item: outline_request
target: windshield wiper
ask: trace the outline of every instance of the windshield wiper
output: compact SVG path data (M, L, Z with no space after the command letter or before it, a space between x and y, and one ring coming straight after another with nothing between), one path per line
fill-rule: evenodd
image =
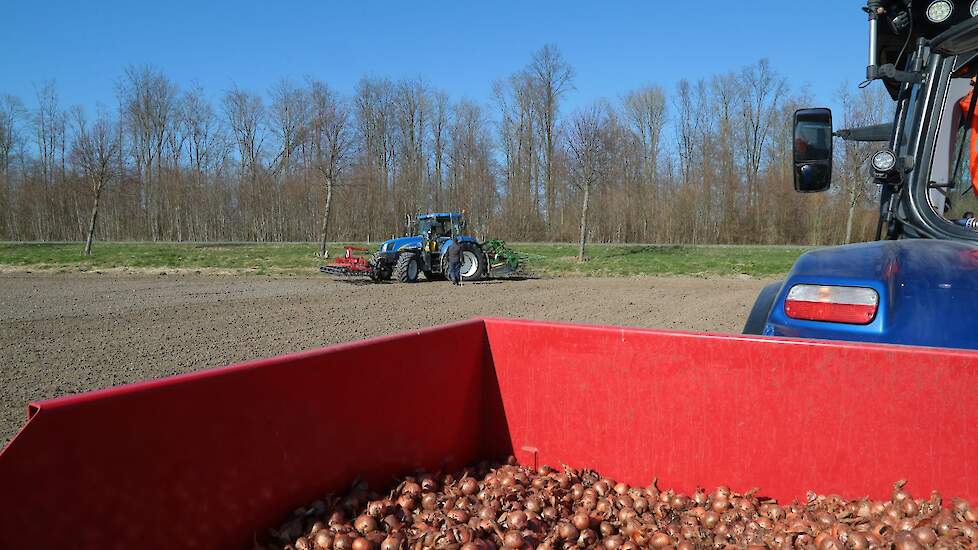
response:
M869 142L888 142L893 131L893 123L885 123L848 129L841 129L835 132L834 135L846 141Z
M896 69L895 64L885 64L876 66L868 67L867 76L868 80L882 79L902 83L921 83L926 79L922 71L905 71Z

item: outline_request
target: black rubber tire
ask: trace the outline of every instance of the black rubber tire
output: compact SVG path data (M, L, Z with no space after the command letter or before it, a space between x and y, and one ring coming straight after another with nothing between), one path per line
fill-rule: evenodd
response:
M464 282L481 280L487 277L488 269L488 260L484 251L478 244L471 242L463 242L461 245L463 255L467 252L473 253L477 257L478 267L475 272L467 277L463 275L461 280Z
M418 276L421 272L421 264L419 255L415 253L406 252L400 254L395 265L393 272L393 278L402 283L412 283L417 282ZM412 279L410 265L414 263L413 277Z
M782 280L769 284L764 287L759 294L751 311L749 314L743 330L743 334L758 335L762 335L776 298L783 284Z
M392 274L389 269L377 269L372 271L370 277L371 280L378 283L390 280Z

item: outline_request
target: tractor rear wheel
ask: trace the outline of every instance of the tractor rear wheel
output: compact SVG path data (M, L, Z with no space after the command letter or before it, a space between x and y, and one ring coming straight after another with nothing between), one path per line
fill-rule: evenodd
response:
M486 278L489 272L487 256L478 244L471 242L464 242L460 244L462 249L461 258L460 274L462 281L471 281L480 280ZM449 269L448 264L447 254L442 257L441 264L442 270L446 277Z
M401 253L398 258L393 273L393 277L400 282L405 283L413 283L417 281L420 270L420 260L418 255L414 253Z
M469 281L480 280L485 278L488 272L488 261L486 255L482 249L478 244L471 242L462 242L461 247L462 251L461 256L461 264L460 273L462 281Z

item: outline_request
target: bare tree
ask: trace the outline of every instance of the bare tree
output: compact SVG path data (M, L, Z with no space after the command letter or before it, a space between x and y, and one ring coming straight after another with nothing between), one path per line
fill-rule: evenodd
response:
M114 133L121 144L110 166L113 177L101 194L96 221L100 239L287 240L334 240L374 240L402 232L418 210L442 205L466 209L471 227L482 237L593 242L839 243L870 238L875 227L874 187L865 185L863 155L839 145L836 177L842 191L801 197L791 191L791 112L809 103L803 91L791 91L767 62L678 85L669 97L654 83L623 95L620 104L600 107L600 163L588 162L588 147L570 148L569 123L560 115L574 76L552 45L537 52L522 69L495 83L491 114L474 102L454 100L414 79L394 83L384 78L364 78L347 98L324 85L313 94L314 83L295 86L285 81L263 93L235 88L219 94L221 106L209 104L210 93L192 85L182 91L157 69L129 67L118 83L119 109ZM91 228L90 179L74 151L76 121L59 107L57 89L39 85L29 114L17 99L0 95L0 238L68 240ZM852 93L846 118L871 122L864 96Z
M563 58L557 47L548 43L535 53L529 69L535 80L535 90L538 94L539 108L537 113L540 118L540 130L544 138L544 173L547 216L547 227L552 228L556 210L556 199L557 189L554 168L554 155L556 139L555 133L560 99L567 92L573 89L574 70Z
M848 141L843 141L840 153L841 157L841 177L843 191L847 201L845 233L843 243L847 244L851 242L857 205L876 188L866 164L874 149L871 143ZM883 87L872 87L862 88L854 97L844 84L838 91L838 99L843 107L843 126L847 129L881 123L887 101Z
M762 60L742 70L740 75L742 104L741 109L742 123L739 137L743 144L740 149L743 156L743 167L747 184L747 197L749 206L756 207L757 203L756 191L758 174L761 168L764 150L773 127L786 87L784 78L771 68L767 59Z
M235 88L225 94L223 103L226 115L237 144L240 161L247 170L254 172L259 170L264 141L264 127L262 123L265 113L261 98L255 94Z
M695 136L696 114L690 84L686 79L681 79L677 84L674 108L676 112L676 133L682 183L686 185L690 184L693 159L695 148Z
M11 95L4 95L0 100L0 174L5 174L9 171L13 152L20 138L20 127L27 114L27 110L19 98Z
M189 171L190 191L185 204L189 211L190 227L190 238L196 240L205 240L216 235L216 227L221 216L217 189L208 189L211 178L223 163L229 153L230 145L212 106L207 100L202 89L198 87L193 87L185 92L181 100L180 109L180 130L187 141L187 159Z
M349 124L349 112L336 95L324 82L314 81L310 84L311 134L316 161L316 167L322 178L324 197L324 206L320 234L320 246L319 255L325 258L328 232L328 225L334 185L341 172L346 165L353 144Z
M394 98L394 105L397 115L397 173L397 182L396 197L398 214L409 221L421 207L428 207L429 195L424 187L426 167L425 145L428 126L427 120L430 101L428 88L422 80L401 81L396 87Z
M472 102L463 100L454 105L452 120L449 131L448 165L449 171L448 201L455 208L463 208L470 212L470 227L474 228L478 235L486 236L497 198L494 173L492 142L488 132L488 126L481 108Z
M394 117L391 104L392 86L389 80L365 78L358 83L354 98L357 129L357 139L360 149L359 161L365 182L365 205L361 205L365 219L363 224L366 228L366 236L387 232L388 207L391 183L390 176L394 160L393 141Z
M442 196L444 184L444 178L443 173L445 152L446 130L449 123L448 117L450 108L448 95L441 90L433 94L433 114L430 122L433 144L433 206L437 208L456 208L453 204L445 204Z
M642 157L641 161L644 184L641 190L642 225L642 238L647 239L649 219L654 217L657 209L658 163L659 157L662 153L661 137L666 121L666 94L660 86L650 85L628 93L623 100L625 113L633 131L638 135Z
M233 136L237 146L243 181L245 183L248 213L251 223L251 237L257 240L268 240L268 214L264 207L266 196L262 185L263 169L262 160L265 135L265 109L260 97L255 94L235 88L226 93L223 101L225 113Z
M114 162L120 147L119 137L114 125L104 113L100 113L96 121L89 128L80 107L73 110L76 136L72 151L73 158L88 181L92 196L92 207L83 255L90 256L93 242L101 195L105 184L114 177Z
M575 114L570 124L568 139L568 144L573 156L574 164L575 184L583 194L580 221L580 236L578 256L578 260L582 262L586 260L585 251L588 229L588 211L590 195L593 187L599 182L602 170L603 144L603 134L606 117L601 106L597 105L592 106Z
M271 120L275 127L280 148L276 156L277 162L272 163L276 172L288 172L292 167L292 157L296 150L304 139L307 126L308 111L307 104L308 99L304 90L296 86L287 79L282 79L271 91L272 100L269 112Z
M164 148L172 134L177 113L178 89L162 72L147 66L139 67L129 66L117 86L122 116L129 130L136 172L143 186L150 232L153 240L164 238L164 221L165 197L163 171Z
M65 114L59 109L57 90L53 81L47 81L35 91L38 106L34 114L34 123L35 137L42 170L42 179L45 184L51 184L57 170L59 149L63 152L62 144L65 137Z
M506 201L504 205L508 226L515 229L513 238L527 238L534 234L539 217L540 201L538 171L538 133L536 129L538 103L535 99L536 95L534 80L531 74L524 71L515 74L506 80L494 83L494 94L500 111L499 136L505 159L505 175Z
M21 127L27 116L27 110L19 98L11 95L5 95L0 100L0 231L5 231L8 235L12 235L16 232L12 209L11 185L12 177L10 173L15 149L22 143Z

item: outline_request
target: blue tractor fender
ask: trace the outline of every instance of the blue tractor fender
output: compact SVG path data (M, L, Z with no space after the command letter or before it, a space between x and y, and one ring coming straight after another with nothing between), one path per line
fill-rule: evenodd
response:
M760 295L754 311L768 311L763 328L749 320L745 332L782 336L821 339L859 341L973 349L978 349L978 333L973 322L978 306L978 247L964 243L936 240L909 239L893 241L879 241L819 249L805 253L798 259L782 285L769 285ZM791 288L799 284L865 287L875 290L879 300L875 316L867 324L851 324L790 318L785 311L785 300Z

